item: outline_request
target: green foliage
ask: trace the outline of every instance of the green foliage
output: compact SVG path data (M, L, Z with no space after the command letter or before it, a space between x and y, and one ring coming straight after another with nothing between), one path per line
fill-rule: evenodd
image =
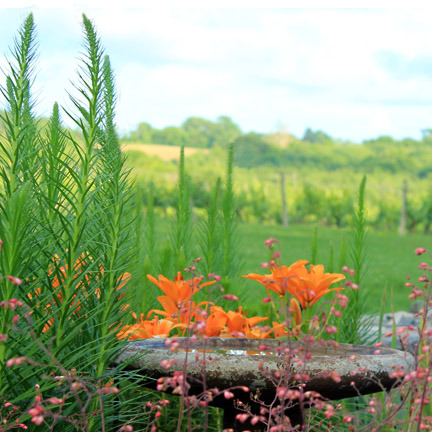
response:
M406 172L410 167L400 158L390 159L397 153L410 160L417 154L413 140L396 141L386 136L357 147L347 143L336 143L325 132L307 130L302 141L290 136L283 146L260 134L244 133L227 117L220 117L216 122L190 117L180 128L168 127L160 131L143 122L129 138L181 146L180 162L164 165L156 158L133 156L146 164L139 173L139 186L135 192L115 128L115 84L109 58L105 55L92 22L83 15L85 50L74 92L69 95L74 109L65 111L79 129L73 133L62 125L59 106L55 103L49 122L35 120L31 87L35 51L33 18L30 14L23 25L15 44L2 93L7 105L2 117L3 134L0 139L0 237L4 244L0 256L0 275L22 277L22 283L10 277L0 279L1 301L17 298L30 305L12 332L15 311L0 307L0 393L24 412L33 404L35 383L46 397L72 393L69 381L61 391L61 383L53 381L52 376L68 376L74 383L85 377L88 386L68 400L63 413L74 418L53 420L51 430L118 430L121 425L132 420L138 430L148 430L148 416L142 412L143 402L155 395L136 384L140 375L110 366L112 359L124 345L115 338L118 328L129 320L130 304L136 312L146 313L154 305L157 289L145 279L146 274L159 272L170 278L188 266L195 272L192 259L199 253L202 258L198 268L205 274L218 273L225 291L241 296L243 307L252 315L262 306L255 301L262 287L244 288L242 274L254 271L262 259L257 247L266 237L275 236L281 241L284 265L308 255L312 236L311 263L329 262L328 271L333 271L335 256L333 244L339 246L339 266L349 263L355 271L353 281L361 290L345 290L350 300L342 322L341 341L361 343L366 324L362 319L382 283L379 278L387 279L379 266L370 266L371 282L366 283L366 227L370 221L366 215L365 176L361 182L355 215L349 185L357 179L341 169L356 154L358 159L353 165L353 172L375 170L382 174L395 168ZM290 211L296 222L315 222L314 232L299 226L284 227L238 224L239 216L268 222L280 220L279 165L292 174L292 182L287 185ZM432 222L432 200L421 200L418 194L409 200L408 215L411 232L419 225L428 233ZM394 201L386 206L376 194L374 223L392 225L397 221ZM178 421L176 408L165 408L160 430L191 428L190 418ZM348 253L345 238L340 231L322 228L318 238L318 223L342 227L352 223L354 227ZM333 184L344 184L336 190L310 173L310 167L318 167L331 174ZM17 355L38 360L13 369L6 367L6 360ZM186 162L184 150L185 144L213 150L199 153ZM113 380L120 391L116 396L103 392ZM428 177L428 172L421 163L415 167L419 179ZM387 237L391 255L395 255L397 238ZM197 427L208 421L207 412L196 415ZM170 187L176 167L178 171L177 189ZM214 429L221 430L220 416L215 412ZM422 143L424 149L432 143L427 133ZM388 156L387 160L373 160L379 152ZM234 186L234 173L242 189L237 193ZM223 164L226 168L225 181L219 179ZM382 239L375 236L375 248L382 246ZM255 168L260 175L251 177L250 168ZM199 220L199 230L194 232L195 218ZM169 224L160 215L171 216ZM380 313L384 313L384 293Z
M9 62L10 69L6 78L6 88L1 89L7 105L3 118L6 129L6 136L0 140L1 151L0 190L1 195L0 214L0 237L3 242L3 251L0 257L0 269L2 275L17 275L21 278L25 275L33 275L37 270L35 245L38 241L36 233L37 228L36 217L38 209L34 197L34 184L38 165L34 162L39 146L38 136L28 133L34 128L34 121L31 112L31 98L30 87L32 67L35 54L34 47L34 27L33 16L29 15L22 26L12 54L14 59ZM0 393L7 388L9 383L14 381L9 372L5 367L5 361L10 353L8 346L4 342L0 342ZM6 279L1 279L0 288L3 300L19 297L23 298L23 293L21 289ZM0 333L5 335L14 311L1 309L0 324Z
M221 257L221 250L222 238L221 240L220 214L219 210L220 206L219 196L221 191L221 179L218 178L215 185L212 198L210 204L207 208L199 226L199 248L202 259L200 267L202 268L204 276L213 273L219 274L222 270Z
M311 244L311 254L310 263L313 265L317 265L318 244L318 228L319 227L315 226L313 233Z
M223 259L222 268L222 284L226 291L230 292L234 283L239 277L239 272L241 264L240 250L238 246L236 228L237 223L233 179L234 147L231 143L229 149L225 189L222 204L222 249L221 251Z
M332 140L330 136L320 130L316 131L312 131L312 129L308 128L307 128L301 141L305 141L311 143L324 143Z
M173 254L175 258L174 265L174 269L166 273L173 277L177 272L182 270L189 265L193 255L193 244L190 240L190 238L192 227L192 213L189 190L189 183L185 169L185 164L184 149L182 146L180 154L179 173L178 190L176 208L176 221L173 225L173 232L171 237L173 248Z
M186 146L202 148L222 147L227 148L229 144L235 140L241 133L240 128L228 117L224 116L220 116L215 123L211 121L197 117L190 117L179 127L169 126L159 130L151 127L148 123L140 123L135 130L126 135L124 139L128 141L140 141L146 143L151 143L178 146Z
M56 385L50 376L67 374L75 369L89 381L89 392L96 396L98 389L110 379L109 365L115 352L121 347L113 331L127 317L124 307L127 272L130 268L133 243L132 188L114 125L115 96L113 75L108 57L104 57L98 37L90 20L83 15L85 48L75 92L71 99L74 110L66 112L80 130L81 140L63 128L58 105L54 105L51 118L45 128L34 120L31 89L34 54L34 19L30 14L25 21L17 39L5 86L2 91L7 106L3 116L4 135L0 142L0 221L0 236L4 247L0 255L0 271L2 275L14 275L24 280L20 285L1 278L1 300L17 298L32 307L30 331L24 318L16 332L9 332L13 310L1 308L1 334L11 333L7 343L0 342L0 392L25 410L34 399L34 387L37 382L45 396L54 395ZM90 416L90 412L99 409L98 396L88 400L85 410L80 405L83 395L69 401L65 413L81 412L89 430L101 430L102 416ZM35 364L25 364L15 369L5 367L6 359L18 356L33 358L44 365L43 371ZM114 412L123 417L113 396L105 395L105 420L114 418ZM62 422L61 429L66 431L75 429L72 423ZM125 392L130 384L125 378L120 386Z
M354 222L350 247L350 261L353 265L349 266L354 270L354 274L352 278L353 286L345 289L344 293L348 296L348 305L342 321L342 326L340 330L341 340L346 343L359 344L366 342L363 335L368 334L365 330L368 324L363 317L367 311L367 298L369 291L367 284L363 285L365 281L367 250L366 242L367 234L367 228L365 202L365 198L366 176L364 176L360 185L358 197L358 202L354 218Z
M236 189L238 212L241 220L249 222L281 223L282 208L279 173L282 168L286 174L287 209L292 223L317 223L331 226L346 227L351 225L354 206L353 196L364 172L368 175L369 192L367 198L368 222L373 229L396 230L399 225L402 201L401 191L403 180L409 177L408 222L410 232L430 232L432 202L429 178L420 173L432 162L432 145L411 140L396 141L383 138L362 144L339 143L335 141L325 145L300 141L292 137L284 147L280 146L278 141L270 142L272 135L265 136L250 133L239 136L234 142L235 152L234 166L238 184ZM189 157L186 163L189 175L191 200L195 208L205 209L211 200L211 189L217 178L223 176L225 155L218 146L206 153L200 151ZM155 157L130 152L130 164L136 172L138 182L154 181L159 193L155 205L165 212L173 203L174 190L172 176L175 164L171 162L163 163ZM143 172L142 167L145 162L148 171ZM384 152L386 156L385 161L380 155Z

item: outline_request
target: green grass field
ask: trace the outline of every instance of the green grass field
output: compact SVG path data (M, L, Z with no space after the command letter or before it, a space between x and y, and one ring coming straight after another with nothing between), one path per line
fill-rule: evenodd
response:
M408 310L411 302L408 298L411 289L404 286L407 274L411 275L414 281L421 274L417 267L423 259L415 255L414 250L418 247L430 248L431 238L420 235L409 235L402 237L394 233L385 233L369 231L367 238L367 270L363 285L359 288L368 290L370 299L369 305L372 312L377 311L381 303L384 290L387 290L385 305L385 312L391 312L393 303L394 310ZM260 267L260 263L268 260L268 250L264 243L267 238L274 237L281 243L281 264L289 264L299 259L311 259L311 244L314 228L310 226L291 226L287 227L250 224L239 224L239 239L242 245L244 268L243 275L251 272L263 274L267 272ZM339 272L339 250L344 233L347 241L347 257L349 254L350 231L325 227L318 227L318 247L317 262L328 266L330 257L330 243L334 249L334 272ZM261 286L253 281L245 281L248 291L247 298L261 298L265 296L265 292Z

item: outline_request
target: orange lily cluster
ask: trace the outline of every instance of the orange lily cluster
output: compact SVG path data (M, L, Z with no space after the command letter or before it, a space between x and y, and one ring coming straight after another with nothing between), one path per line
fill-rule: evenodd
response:
M135 339L155 337L167 337L170 331L178 328L183 334L189 327L197 334L213 337L217 336L228 337L267 338L274 329L258 327L257 324L268 319L264 317L256 317L248 318L240 306L237 311L226 311L221 307L208 302L195 303L192 298L195 293L206 286L213 285L215 281L201 283L203 278L195 278L185 281L179 271L173 282L162 275L159 276L159 280L150 275L146 276L166 294L157 298L164 310L152 310L148 313L146 321L141 314L139 321L135 313L134 317L137 322L132 325L126 326L116 335L120 339ZM155 318L149 319L153 313L159 314Z
M120 339L136 339L158 337L168 337L172 331L176 330L183 335L188 328L196 334L211 337L230 337L257 338L280 337L289 335L285 323L273 322L273 326L264 327L256 325L267 320L267 317L247 317L241 306L235 311L226 311L221 307L208 302L202 302L196 305L193 299L193 295L204 287L214 284L214 281L202 283L202 278L194 278L185 281L179 271L173 282L160 274L158 280L149 274L147 278L160 288L166 294L157 298L163 310L150 310L145 320L143 315L138 319L137 315L133 314L136 324L126 326L116 335ZM270 267L271 275L250 274L243 277L258 281L266 287L270 296L270 290L279 295L282 301L287 293L293 297L288 302L291 311L294 330L302 323L302 310L309 308L314 304L324 295L332 291L337 291L344 288L329 288L332 284L345 278L343 274L335 274L325 273L322 265L311 265L307 268L308 261L300 260L287 267L276 265ZM150 319L152 314L157 314L154 318Z
M324 265L311 265L307 268L308 261L304 260L299 260L288 267L276 265L270 267L271 275L250 274L242 277L258 281L266 287L269 294L269 290L273 291L282 298L287 294L291 294L300 305L303 310L307 309L317 302L322 296L332 291L342 290L342 287L336 288L328 288L334 283L345 279L344 274L330 273L324 273ZM291 307L295 310L298 308L291 301Z
M57 273L52 282L51 287L53 291L57 290L65 280L68 268L67 264L58 269ZM85 299L89 296L86 288L91 282L92 277L91 274L84 274L83 279L77 286L76 289L81 288ZM84 261L84 254L76 262L74 266L74 279L78 278L82 272L81 267ZM130 273L124 273L119 280L119 284L115 290L119 290L125 286L130 277ZM81 309L80 300L78 299L71 302L70 308L75 309L71 314L76 314ZM54 317L50 317L42 330L45 334L49 330L54 323ZM50 302L43 306L47 315L53 315L53 308ZM32 295L30 292L28 295L29 299L33 299L33 295L37 298L41 293L41 289L37 288ZM62 292L57 292L56 296L60 304L63 300ZM98 299L101 297L100 288L96 288L94 293ZM103 275L104 270L102 266L100 266L100 275ZM49 275L55 273L51 267L49 270ZM58 256L56 255L53 260L58 264ZM119 297L120 300L126 294L122 293ZM77 297L77 293L72 296L75 300ZM40 308L40 303L35 306ZM123 310L128 308L127 304Z

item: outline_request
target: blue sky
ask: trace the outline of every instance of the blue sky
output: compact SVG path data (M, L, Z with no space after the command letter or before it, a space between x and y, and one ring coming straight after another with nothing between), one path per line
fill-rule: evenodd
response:
M37 112L49 116L53 101L71 107L66 91L72 89L70 81L76 78L77 60L82 50L81 12L85 12L94 22L116 73L119 98L117 110L117 121L120 131L127 131L143 120L156 127L181 124L188 116L200 116L214 120L220 115L228 115L245 131L271 132L282 129L301 137L305 128L322 129L334 137L359 141L381 135L419 138L423 128L432 128L432 27L430 23L430 10L411 9L152 9L43 9L32 7L24 9L0 9L0 54L6 53L28 11L34 12L39 50L35 88L38 100ZM2 58L0 65L6 67Z

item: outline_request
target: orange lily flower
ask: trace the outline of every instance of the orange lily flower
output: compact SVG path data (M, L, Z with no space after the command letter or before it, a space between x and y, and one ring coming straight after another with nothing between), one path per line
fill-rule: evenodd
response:
M269 337L273 330L272 328L268 329L269 328L265 329L262 327L256 326L254 327L245 329L245 336L246 338L259 339L265 339Z
M68 267L67 264L57 269L56 274L50 286L53 290L59 287L65 280ZM81 264L85 261L85 256L83 253L80 258L76 262L74 266L74 273L75 271L74 279L78 277L80 273ZM119 279L119 283L116 289L117 291L125 286L131 275L128 273L124 273ZM80 300L72 300L70 307L75 309L72 315L76 313L81 309ZM54 319L53 317L48 320L43 329L43 333L46 333L54 323ZM29 299L33 299L33 296L38 297L41 292L41 287L35 289L34 293L27 293ZM47 303L44 309L50 314L54 313L51 303ZM88 285L91 281L91 278L90 274L85 274L84 277ZM95 288L95 296L100 300L100 288ZM63 299L61 292L58 291L56 295L60 303ZM85 298L89 297L84 285L82 288ZM54 262L58 263L60 258L56 254L53 258ZM51 275L55 272L53 270L50 266L48 274ZM130 305L124 305L121 310L123 311L127 309ZM119 299L125 296L125 292L119 295ZM100 266L100 271L103 275L104 270L102 266ZM82 282L80 282L76 288L82 287ZM73 298L77 298L77 294L73 294ZM38 303L35 307L39 307Z
M141 320L139 323L123 327L121 331L117 335L117 339L126 339L130 340L151 338L158 337L165 338L163 337L168 337L170 332L174 325L171 321L165 319L159 320L159 317L156 317L152 320L143 320L143 315L141 315Z
M206 320L206 325L205 332L206 336L210 337L214 337L219 336L224 329L227 322L227 314L221 307L217 306L212 306L210 309L210 313Z
M200 313L195 314L195 323L202 321L206 324L204 329L200 333L205 335L209 337L219 336L225 327L227 320L227 314L222 307L216 306L212 306L208 315L204 315Z
M329 289L330 285L346 278L343 274L332 273L324 273L324 265L311 265L309 270L305 267L299 268L296 277L290 279L288 283L288 290L300 303L303 309L311 306L324 295L328 292L342 290L342 287Z
M161 304L164 310L153 309L148 312L147 317L148 318L154 313L163 316L167 319L174 322L178 322L186 324L190 321L196 316L196 312L202 304L208 305L210 303L205 301L201 302L197 305L192 301L187 301L183 303L181 309L178 309L172 300L167 296L160 296L156 298Z
M239 307L237 311L227 311L227 334L234 333L241 333L246 334L246 330L251 328L255 326L259 323L268 319L267 317L258 317L260 316L255 317L247 318L246 313L242 311L242 307Z
M162 275L159 275L159 280L150 275L146 275L148 279L160 288L173 303L177 309L182 307L182 303L188 300L200 289L206 286L214 284L216 281L207 282L200 284L203 278L195 278L185 281L180 272L179 271L173 282Z
M294 321L293 330L295 331L297 326L301 326L301 310L299 302L293 297L290 301L290 308L292 311L291 319ZM275 338L283 337L291 334L288 332L286 323L280 323L273 321L273 325L272 330Z
M268 275L250 274L242 277L255 280L261 283L269 290L269 289L273 291L277 294L282 297L285 295L288 290L288 286L289 282L292 278L296 277L299 272L308 262L307 260L299 260L289 266L279 266L277 265L270 267L272 274Z
M272 330L275 338L283 337L288 335L289 334L287 330L286 331L286 326L283 324L273 321L273 325Z
M299 326L301 323L302 317L300 305L298 301L294 298L293 297L290 301L290 309L292 309L293 313L292 317L296 325Z
M270 267L272 274L268 275L249 274L243 277L255 280L266 286L267 290L271 290L283 297L288 292L294 296L299 302L303 309L312 306L317 300L330 291L344 289L342 288L335 288L329 289L330 285L345 278L345 275L334 273L324 273L324 267L320 265L315 266L311 264L309 270L304 266L309 262L304 260L299 260L288 267L286 266L278 266Z

